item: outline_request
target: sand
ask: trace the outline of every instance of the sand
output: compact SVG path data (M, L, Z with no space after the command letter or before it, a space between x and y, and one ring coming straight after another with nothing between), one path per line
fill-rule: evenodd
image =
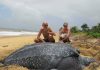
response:
M34 42L35 37L36 38L35 34L34 36L20 36L6 37L0 37L0 60L1 60L7 56L11 53L20 48L24 46L25 45L29 44L33 44ZM55 37L56 39L57 42L57 36Z
M0 40L0 60L7 56L11 53L15 51L15 50L20 48L27 44L32 44L34 41L35 36L19 36L17 37L1 37Z

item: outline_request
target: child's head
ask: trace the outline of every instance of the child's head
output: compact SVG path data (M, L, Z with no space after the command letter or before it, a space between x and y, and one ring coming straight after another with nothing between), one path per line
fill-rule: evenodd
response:
M46 22L43 22L42 26L46 28L47 26L48 28L48 22L44 21Z
M63 27L67 27L68 25L68 23L66 21L63 25Z

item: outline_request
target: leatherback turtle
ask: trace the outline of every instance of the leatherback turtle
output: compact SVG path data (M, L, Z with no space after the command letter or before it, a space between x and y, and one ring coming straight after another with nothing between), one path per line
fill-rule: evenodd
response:
M43 70L49 70L53 69L62 70L82 70L84 66L86 66L90 64L90 63L95 61L94 59L80 56L78 51L70 45L62 43L36 43L38 44L27 45L20 49L14 52L4 59L3 62L4 65L9 65L16 64L26 67L30 69Z

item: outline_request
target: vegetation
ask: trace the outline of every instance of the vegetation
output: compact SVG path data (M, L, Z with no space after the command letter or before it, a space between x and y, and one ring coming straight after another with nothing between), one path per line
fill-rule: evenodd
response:
M75 26L71 28L71 32L74 33L80 32L79 31L79 30L77 26Z
M96 24L98 25L92 26L90 29L89 27L85 22L82 26L81 24L81 29L83 30L81 30L77 28L79 27L75 26L71 28L72 33L78 33L82 32L87 34L89 36L97 38L100 38L100 23Z
M86 23L81 26L83 32L88 32L89 30L89 28L87 24Z

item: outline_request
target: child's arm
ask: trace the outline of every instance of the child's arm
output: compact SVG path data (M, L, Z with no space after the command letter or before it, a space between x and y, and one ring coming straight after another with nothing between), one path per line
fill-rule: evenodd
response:
M71 33L70 28L68 28L67 38L68 37L69 38Z
M42 31L42 28L41 28L38 34L37 39L39 39L41 35Z
M53 29L49 28L49 32L47 32L51 35L57 36L56 35L52 30Z

